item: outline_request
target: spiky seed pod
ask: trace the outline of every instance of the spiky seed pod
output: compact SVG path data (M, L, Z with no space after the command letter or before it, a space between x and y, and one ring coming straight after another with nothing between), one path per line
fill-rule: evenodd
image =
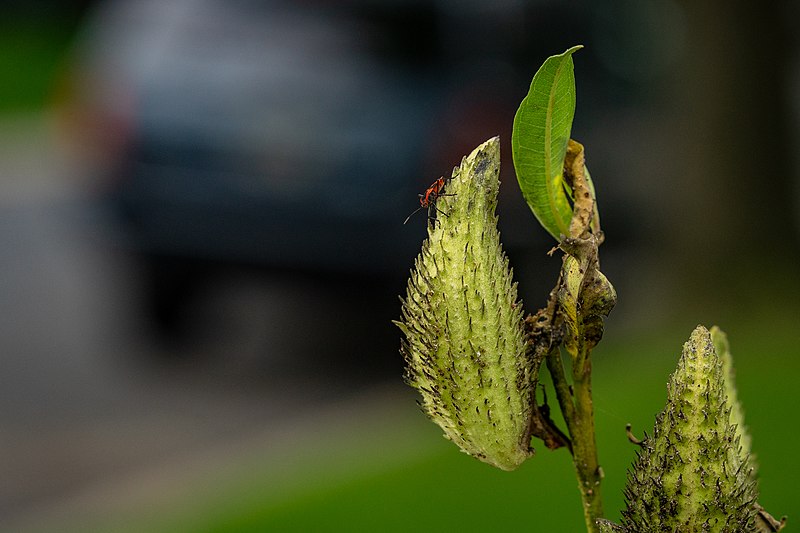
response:
M459 446L462 451L503 470L513 470L533 453L530 443L531 397L537 374L528 355L522 309L506 256L502 251L495 212L499 187L499 139L493 138L476 148L453 172L436 204L437 219L428 223L428 236L412 270L398 325L405 335L400 348L407 364L406 381L421 393L421 407L444 431L444 436Z
M727 336L719 327L713 326L710 330L711 337L716 351L722 363L722 371L725 382L725 387L728 407L730 408L730 421L735 427L740 446L740 456L748 465L747 473L752 484L758 489L758 462L752 451L751 437L747 427L744 422L744 411L738 397L735 380L735 370ZM779 521L772 516L756 502L754 509L756 516L756 525L754 532L770 532L779 531L784 527L786 519Z
M754 531L756 490L747 473L748 463L739 453L739 445L736 429L730 422L730 409L727 404L721 359L717 356L709 331L699 325L684 346L682 357L668 385L667 407L657 416L653 437L647 438L628 477L625 493L628 505L623 512L623 526L629 531L638 533L667 532L691 533L696 532L735 533Z
M718 326L714 326L709 330L717 353L721 360L727 400L730 411L731 424L735 425L741 448L741 455L745 457L750 456L749 462L752 469L752 477L756 478L756 466L751 449L751 437L747 428L744 423L744 411L738 399L735 381L735 372L726 334Z

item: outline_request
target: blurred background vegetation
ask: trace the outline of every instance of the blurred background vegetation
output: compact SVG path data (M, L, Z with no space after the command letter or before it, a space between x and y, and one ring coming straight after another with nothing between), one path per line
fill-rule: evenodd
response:
M622 505L623 476L636 451L623 434L629 421L637 435L650 431L682 344L696 324L717 324L728 333L738 372L738 385L761 468L761 505L774 514L800 519L794 491L798 463L794 443L800 418L792 400L800 363L800 175L798 165L800 86L795 4L672 0L580 2L472 2L347 0L342 2L54 1L0 2L0 297L5 323L0 330L0 470L0 529L12 531L478 531L491 530L580 531L582 522L572 468L566 453L543 449L517 472L502 473L460 454L416 408L414 395L401 384L397 299L424 233L424 216L402 226L423 188L484 140L499 133L504 144L500 226L527 310L535 312L555 280L559 261L545 256L552 243L527 210L515 183L508 144L514 111L543 58L581 42L586 47L576 55L577 111L572 135L586 146L607 239L601 250L604 271L618 289L619 301L595 356L597 420L607 513L614 519Z

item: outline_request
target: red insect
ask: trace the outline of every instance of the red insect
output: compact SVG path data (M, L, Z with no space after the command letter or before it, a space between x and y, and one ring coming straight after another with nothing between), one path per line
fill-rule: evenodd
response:
M406 224L414 214L426 207L429 211L429 218L433 218L430 213L432 209L446 217L446 214L437 208L435 205L436 200L441 196L452 196L452 194L441 194L447 180L443 177L440 177L427 188L424 194L419 194L420 206L409 215L405 220L403 224Z

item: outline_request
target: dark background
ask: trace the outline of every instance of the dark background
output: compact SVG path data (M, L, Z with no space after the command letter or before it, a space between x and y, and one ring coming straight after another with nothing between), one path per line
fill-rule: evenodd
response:
M578 499L566 453L541 451L517 473L499 473L458 453L416 409L413 394L401 384L397 300L424 235L424 212L401 224L418 205L417 194L485 139L500 134L503 157L499 228L529 313L542 304L558 273L558 261L545 255L553 243L526 208L515 181L509 146L513 115L541 61L578 43L586 46L574 56L578 106L572 136L585 145L607 239L601 250L604 269L620 296L595 359L597 418L609 517L618 512L625 469L634 455L621 430L630 421L638 434L650 428L681 345L698 322L727 330L737 362L739 387L763 473L761 503L774 514L799 515L793 496L797 417L791 394L798 365L800 198L797 151L800 65L793 24L799 8L792 2L650 1L566 2L303 1L283 2L173 0L169 1L0 2L0 344L0 523L9 531L477 530L535 522L534 530L579 530Z

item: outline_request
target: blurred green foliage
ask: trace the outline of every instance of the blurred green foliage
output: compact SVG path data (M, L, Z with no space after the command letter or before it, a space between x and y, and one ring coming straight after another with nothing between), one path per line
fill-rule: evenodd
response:
M80 12L77 8L54 5L47 9L24 9L24 5L11 9L7 7L0 9L0 90L0 112L36 111L44 108L50 100L65 66L65 59L80 19Z

